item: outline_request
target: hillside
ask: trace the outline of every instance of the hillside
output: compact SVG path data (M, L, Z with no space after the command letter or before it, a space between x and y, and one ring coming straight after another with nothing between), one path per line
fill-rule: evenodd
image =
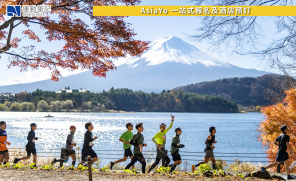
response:
M260 71L253 69L247 69L235 66L216 59L204 53L194 46L187 42L177 37L166 37L152 43L149 50L145 51L141 57L128 57L116 60L114 63L118 69L108 72L106 78L93 76L91 71L88 71L73 75L61 78L58 82L47 80L23 84L0 86L0 92L4 93L8 92L12 93L27 92L32 92L38 89L53 91L57 91L61 88L68 86L74 89L88 89L92 92L103 92L103 90L108 90L112 88L127 88L136 91L141 91L149 93L154 92L159 93L163 90L167 90L176 87L196 82L211 81L223 78L244 77L257 77L266 74L267 72Z
M87 110L96 111L100 106L104 105L104 108L126 111L141 111L164 112L199 112L222 113L238 112L238 108L235 103L224 98L208 95L202 95L195 93L188 93L181 91L163 91L159 94L153 93L146 93L139 91L134 91L127 89L116 89L112 88L108 91L104 91L103 93L81 93L77 92L73 93L58 93L47 91L38 90L31 93L20 93L15 96L17 97L9 98L8 101L17 103L11 104L6 102L7 98L2 96L0 99L0 110L9 110L21 111L19 110L23 108L23 104L33 103L36 108L41 108L40 101L47 105L42 111L50 109L52 107L53 111L58 110L51 106L61 105L59 107L63 107L61 101L65 101L69 100L72 104L71 109L80 110L82 111ZM22 102L21 104L16 102ZM25 110L29 110L26 107Z
M181 90L187 92L191 92L208 95L213 95L225 98L239 104L246 106L254 105L255 106L259 105L264 106L273 104L271 101L267 100L264 91L271 88L270 82L278 78L278 75L268 74L255 78L251 77L237 78L232 78L216 80L217 81L203 82L194 84L178 87L172 90Z

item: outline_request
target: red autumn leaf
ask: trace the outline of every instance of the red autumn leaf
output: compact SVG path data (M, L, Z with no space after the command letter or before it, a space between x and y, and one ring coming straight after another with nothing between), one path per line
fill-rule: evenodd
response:
M134 5L140 3L140 0L97 0L91 1L69 0L60 1L52 0L45 1L43 0L25 0L21 1L15 0L0 0L0 4L2 8L0 8L0 54L7 54L10 58L10 62L9 67L14 66L19 66L21 71L27 70L30 67L34 69L43 68L51 70L51 80L58 81L61 75L59 70L60 68L72 70L83 69L92 70L93 75L105 77L107 71L112 70L116 68L112 60L129 55L134 56L140 56L144 51L148 49L148 42L134 39L135 34L128 23L124 22L124 17L93 17L93 6L99 5L103 6L118 5L123 3L127 5ZM33 17L5 17L7 5L51 5L51 12L45 17L31 18ZM45 32L29 29L30 25L39 25L40 29L45 30L46 39L50 41L61 41L64 45L59 51L50 53L45 50L36 50L34 45L29 44L32 41L24 41L29 39L36 40L36 45L41 42L39 36ZM21 35L12 33L21 25L25 25L28 29L23 30ZM19 42L28 42L27 46L19 47Z

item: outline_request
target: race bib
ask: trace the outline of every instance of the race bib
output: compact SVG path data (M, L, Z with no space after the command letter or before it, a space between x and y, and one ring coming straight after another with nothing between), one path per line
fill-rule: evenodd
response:
M165 134L162 138L163 140L163 144L167 143L166 142L166 136Z

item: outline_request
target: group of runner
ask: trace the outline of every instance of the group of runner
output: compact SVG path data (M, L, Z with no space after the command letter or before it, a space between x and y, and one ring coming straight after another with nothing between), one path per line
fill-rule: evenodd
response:
M186 147L182 144L180 144L180 135L183 133L180 127L176 127L174 137L173 137L170 151L173 158L174 163L170 165L170 159L168 156L168 152L165 148L166 140L166 133L172 128L174 120L174 116L170 115L172 119L169 127L167 129L165 123L161 123L159 127L160 130L152 139L156 146L156 158L154 162L147 172L149 173L162 161L163 166L170 167L170 172L174 171L175 168L183 162L179 153L179 149ZM142 165L142 173L146 173L146 161L143 155L143 147L148 146L144 141L144 137L142 133L144 129L142 121L138 123L134 126L137 130L136 134L132 134L133 126L129 121L126 125L127 130L120 137L119 141L123 143L124 154L123 158L110 163L110 169L112 170L115 164L126 161L130 156L131 162L124 169L131 169L138 160ZM289 168L289 156L286 149L292 150L289 144L290 137L286 134L290 131L286 125L281 127L282 134L277 137L274 143L279 147L276 159L274 163L262 168L261 171L266 171L266 169L277 166L282 162L284 162L286 167L288 179L295 179L290 174L290 170L296 166L296 160ZM94 144L93 141L97 139L97 137L93 137L92 132L94 128L91 122L87 122L85 125L86 132L84 136L84 141L82 151L82 157L81 162L77 165L87 165L87 156L91 156L92 163L96 162L98 159L97 155L92 148ZM66 142L66 147L62 151L62 157L59 159L54 158L51 163L53 165L59 161L62 168L64 162L68 162L70 156L72 159L72 168L74 168L76 161L75 151L73 148L78 144L74 142L74 136L76 129L75 125L70 127L70 132L67 137ZM197 166L210 162L211 160L213 169L217 169L215 163L215 159L213 151L215 147L214 144L218 142L215 139L216 130L213 126L208 129L210 133L205 142L206 146L205 151L204 161L192 166L192 172L194 172ZM33 167L36 167L37 159L37 155L35 145L35 141L39 139L35 135L35 131L38 126L34 123L30 124L31 129L28 134L27 138L28 142L26 148L27 156L19 158L15 158L13 163L15 164L22 160L30 159L30 156L33 155ZM11 144L7 141L6 124L4 121L0 121L0 164L6 164L9 160L9 153L6 146ZM132 144L134 148L132 153L131 149Z

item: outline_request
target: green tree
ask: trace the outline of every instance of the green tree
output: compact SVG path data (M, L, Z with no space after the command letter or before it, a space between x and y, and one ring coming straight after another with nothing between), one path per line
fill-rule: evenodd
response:
M21 105L21 111L27 111L29 107L29 102L23 102Z
M54 101L50 102L49 110L52 111L57 112L62 110L62 102L60 101Z
M88 110L92 108L92 102L88 101L90 102L84 102L82 106L82 110Z
M28 105L28 111L34 111L35 109L35 105L33 103L29 102Z
M65 110L66 108L66 111L68 111L73 108L73 101L71 100L67 100L62 102L62 106Z
M12 103L11 106L11 110L14 111L21 111L22 107L23 106L19 103L15 102L16 103Z
M48 111L49 107L48 103L46 101L42 100L38 102L38 106L37 107L39 111Z
M5 101L4 105L7 107L11 107L11 105L12 103L8 101Z
M6 106L4 104L0 104L0 111L5 111L6 110Z

